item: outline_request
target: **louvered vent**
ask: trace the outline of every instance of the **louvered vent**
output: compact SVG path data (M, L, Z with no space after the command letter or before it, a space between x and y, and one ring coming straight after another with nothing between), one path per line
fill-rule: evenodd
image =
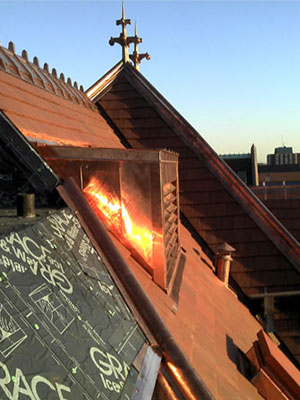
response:
M174 266L175 266L175 260L177 257L179 245L178 226L178 204L177 181L173 181L164 185L163 190L164 219L165 245L166 256L167 264L166 270L167 276L167 286L171 279Z
M45 147L38 149L46 160L58 174L62 178L73 176L84 192L87 199L97 215L131 252L132 256L138 260L153 277L154 281L166 291L171 285L180 252L179 235L178 163L178 155L170 151L138 150L96 149L68 147Z

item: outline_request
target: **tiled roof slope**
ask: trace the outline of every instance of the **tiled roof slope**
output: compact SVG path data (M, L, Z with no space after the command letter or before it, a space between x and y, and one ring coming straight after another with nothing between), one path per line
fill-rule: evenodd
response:
M110 236L123 258L149 298L165 324L191 364L210 391L214 399L230 400L241 398L250 400L261 399L255 388L242 372L243 356L252 346L257 334L261 330L261 326L245 306L240 302L235 293L225 287L212 271L213 265L189 231L181 225L181 242L186 260L183 267L180 288L175 300L158 286L142 266L136 261L131 253L111 233ZM81 206L77 207L81 202L76 199L76 194L71 191L69 185L65 186L64 200L78 213L79 217L86 225L86 229L92 242L96 239L95 234L96 230L91 229L93 224L88 211ZM128 279L127 272L122 270L118 273L124 273L124 280ZM127 294L131 299L134 294L129 290ZM104 243L98 234L99 243ZM199 399L191 395L186 398ZM104 255L108 254L103 247ZM243 319L243 324L239 323Z
M272 212L283 224L293 235L300 243L300 185L288 185L286 186L267 186L251 187L251 189Z
M23 57L18 56L15 52L13 44L9 44L9 49L0 46L0 108L17 128L31 141L46 144L58 144L82 146L91 146L121 148L122 146L116 136L112 134L112 129L96 110L96 108L90 101L83 92L77 89L77 84L72 86L70 80L65 82L62 75L60 80L54 70L51 75L47 68L41 69L36 58L33 63L29 62L27 53L23 50Z
M300 186L282 186L280 187L257 187L252 189L261 199L263 202L282 223L294 236L300 242ZM280 332L280 337L288 347L292 350L294 354L299 354L300 333L300 318L298 310L299 306L299 295L285 300L281 299L281 307L275 306L275 314L274 312L275 326L276 330ZM281 311L284 306L284 312ZM297 357L299 361L300 359L299 355Z
M227 242L236 248L230 274L247 295L268 292L298 290L300 283L300 245L292 235L245 185L241 182L234 172L225 164L196 131L178 113L145 78L129 65L123 66L118 64L87 91L87 95L102 108L133 148L168 148L180 153L179 167L180 206L181 210L195 229L213 251L218 243ZM294 328L290 313L281 300L276 318L280 320L277 324L277 332L300 362L300 331ZM293 306L293 319L299 321L299 310Z
M269 200L263 201L264 203L295 237L300 242L300 199L288 199L286 200Z
M203 261L205 254L186 228L181 225L181 241L186 253L186 259L176 312L174 312L174 301L153 282L151 278L137 263L128 252L126 260L176 340L213 395L215 399L229 400L241 398L241 393L243 399L252 400L261 398L256 389L239 371L236 365L238 361L238 353L240 349L245 354L251 347L261 326L231 290L227 289L224 285L213 273ZM115 242L122 252L122 246L119 242ZM123 253L126 258L126 252Z
M219 243L227 242L236 248L231 274L247 294L263 292L266 285L271 290L287 290L298 287L300 283L300 245L294 238L218 156L203 139L145 79L142 75L128 65L122 68L116 65L117 73L110 72L87 91L88 95L102 107L133 148L169 148L179 153L180 202L181 210L208 245L214 250ZM107 78L110 74L111 78L109 83ZM104 90L101 82L105 83Z

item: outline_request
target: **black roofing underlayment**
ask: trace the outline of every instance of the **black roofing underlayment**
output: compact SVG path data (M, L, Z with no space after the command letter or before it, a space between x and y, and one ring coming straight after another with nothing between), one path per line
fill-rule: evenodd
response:
M16 204L16 198L18 193L36 193L36 206L48 206L55 205L59 202L57 193L55 189L59 182L59 179L51 169L33 148L27 140L17 129L4 114L0 110L0 207L14 207Z
M24 230L0 237L0 399L64 400L87 399L129 400L132 389L136 381L138 373L132 364L146 340L110 276L103 262L92 246L72 211L68 209L64 209L48 216Z

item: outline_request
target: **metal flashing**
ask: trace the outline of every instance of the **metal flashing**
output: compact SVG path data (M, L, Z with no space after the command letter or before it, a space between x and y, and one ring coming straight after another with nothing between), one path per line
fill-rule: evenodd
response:
M137 379L134 387L132 393L130 400L151 400L156 382L161 361L161 356L154 351L152 347L148 347L145 356Z
M100 92L102 94L108 88L110 84L118 75L120 71L122 71L123 67L123 63L124 62L120 61L113 67L95 83L88 88L85 92L86 96L92 101L95 103L96 102L96 98Z

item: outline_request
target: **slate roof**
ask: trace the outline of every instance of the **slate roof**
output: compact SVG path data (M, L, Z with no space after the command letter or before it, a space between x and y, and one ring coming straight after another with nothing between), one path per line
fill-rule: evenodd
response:
M289 186L274 186L256 187L250 188L283 224L293 235L300 242L300 212L299 214L300 206L300 186L296 185Z
M108 116L125 138L132 148L167 148L180 153L179 168L180 205L182 212L201 239L214 252L219 244L227 242L236 249L231 268L231 276L246 295L262 294L266 291L271 292L298 290L300 283L300 244L287 229L220 158L198 133L144 77L129 64L123 65L117 64L113 69L88 89L86 93ZM288 347L300 361L300 349L298 335L292 328L288 328L289 334ZM283 310L278 310L281 319L289 320L286 308L282 303ZM278 333L282 332L282 341L286 338L285 331L281 331L279 323ZM292 309L299 320L299 311Z
M248 293L262 292L265 285L264 275L272 264L274 282L269 280L268 285L286 290L292 284L300 284L300 245L290 233L243 183L236 175L205 141L140 73L135 70L129 63L122 67L115 66L116 73L109 72L110 82L106 75L86 91L90 98L102 107L133 148L168 148L180 153L179 170L181 197L181 210L201 236L213 250L225 240L237 249L232 270L233 275L244 290ZM282 279L280 268L287 272L286 279ZM279 261L275 267L273 260L275 254ZM102 94L102 82L105 82L105 89ZM247 271L242 270L246 264ZM291 280L287 277L291 274Z

